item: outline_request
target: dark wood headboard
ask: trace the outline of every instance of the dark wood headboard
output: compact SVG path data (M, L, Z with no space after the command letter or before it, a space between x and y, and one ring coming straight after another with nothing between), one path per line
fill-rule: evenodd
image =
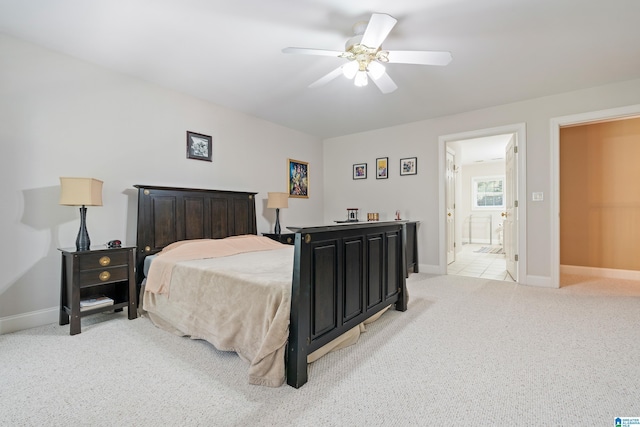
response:
M210 238L222 238L230 236L248 234L257 234L255 202L255 193L198 189L135 185L138 190L137 251L136 264L136 281L139 285L143 279L143 267L146 256L154 254L173 242L184 240Z

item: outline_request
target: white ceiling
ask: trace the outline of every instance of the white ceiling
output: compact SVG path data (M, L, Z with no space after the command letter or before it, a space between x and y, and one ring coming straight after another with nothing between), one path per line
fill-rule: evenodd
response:
M480 163L497 162L505 162L505 150L508 143L514 134L505 134L475 138L460 141L460 146L459 157L456 158L460 165L468 165Z
M323 0L0 0L0 28L1 32L258 117L320 137L330 137L374 129L640 77L640 1L636 0ZM447 67L388 64L386 70L400 88L383 96L373 84L359 89L343 76L320 88L308 89L308 85L346 61L340 58L282 54L281 49L287 46L342 50L355 22L368 19L372 12L388 13L399 20L382 47L389 50L444 50L452 52L453 60Z

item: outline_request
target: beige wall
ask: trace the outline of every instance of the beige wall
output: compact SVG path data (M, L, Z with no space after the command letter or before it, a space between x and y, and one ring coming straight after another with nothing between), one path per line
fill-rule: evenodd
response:
M640 270L640 172L640 118L563 128L560 133L560 256L562 265L631 270Z

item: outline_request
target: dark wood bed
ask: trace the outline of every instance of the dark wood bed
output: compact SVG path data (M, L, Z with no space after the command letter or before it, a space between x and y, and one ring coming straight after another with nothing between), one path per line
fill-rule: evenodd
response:
M297 389L308 381L307 356L311 353L390 305L394 305L396 310L405 311L407 307L405 245L403 241L405 222L383 222L301 228L296 232L288 345L286 353L286 381ZM247 234L257 234L256 224L255 193L136 185L138 189L138 213L136 279L138 286L142 284L145 258L160 251L171 243L182 240L219 238Z

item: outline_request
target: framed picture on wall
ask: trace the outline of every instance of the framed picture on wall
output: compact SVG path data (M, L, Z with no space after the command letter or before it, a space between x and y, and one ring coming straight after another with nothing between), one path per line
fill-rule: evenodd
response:
M376 179L387 179L388 177L388 157L384 157L382 158L377 158L376 161Z
M207 161L212 162L212 137L205 135L188 131L187 132L187 140L186 142L187 158Z
M400 159L400 176L407 175L413 175L417 174L417 158L415 157Z
M298 160L288 159L288 182L289 196L293 198L309 198L309 166L307 162L300 161Z
M367 177L367 164L365 163L362 163L358 164L354 164L353 167L353 178L354 180L359 179L366 179Z

